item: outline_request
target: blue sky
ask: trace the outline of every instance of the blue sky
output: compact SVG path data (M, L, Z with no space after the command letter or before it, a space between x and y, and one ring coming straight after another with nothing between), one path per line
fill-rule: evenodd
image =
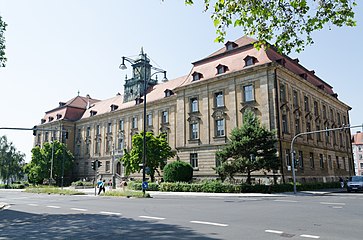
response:
M168 71L168 78L172 79L187 74L191 68L191 63L207 56L222 47L222 43L215 43L215 30L209 13L203 13L203 5L185 6L183 0L127 0L64 0L60 1L38 0L0 0L0 14L8 25L6 33L6 53L8 60L6 68L0 68L1 87L0 92L0 127L31 127L39 123L45 112L57 106L60 101L66 101L76 96L79 90L82 97L89 93L92 98L103 99L112 97L123 90L123 85L126 72L122 71L118 68L122 56L136 56L140 51L142 46L155 65ZM353 108L350 114L351 125L359 125L363 123L363 109L361 105L361 94L363 87L362 75L363 63L362 59L363 27L363 3L356 8L356 18L359 25L355 28L338 28L326 29L314 34L315 44L307 47L305 51L299 54L293 53L288 56L298 59L307 69L314 70L319 77L334 87L341 100ZM32 132L1 131L0 135L6 135L14 144L18 150L25 153L28 162L31 157L30 151L33 145ZM227 40L234 40L244 35L240 29L232 28L228 30Z

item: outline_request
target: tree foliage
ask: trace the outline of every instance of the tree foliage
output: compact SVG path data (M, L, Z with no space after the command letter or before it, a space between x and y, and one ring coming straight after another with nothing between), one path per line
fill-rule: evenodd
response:
M171 151L171 148L168 143L166 139L166 133L161 133L156 136L150 132L146 132L146 166L149 170L149 173L152 183L155 179L155 173L156 171L160 177L160 173L158 169L163 169L167 162L167 159L174 157L175 153ZM125 149L123 157L119 160L124 164L126 176L132 174L130 173L140 172L143 161L143 132L136 134L132 137L132 148L130 152Z
M5 56L5 40L4 33L6 29L7 25L2 19L1 15L0 17L0 67L5 67L6 60L7 60Z
M13 180L23 177L23 173L22 169L25 163L25 159L24 161L25 156L24 154L16 150L16 149L12 142L9 143L6 136L1 136L0 139L0 179L8 184L10 184L12 179Z
M167 182L189 182L192 180L193 176L193 167L188 163L180 161L175 161L170 163L169 163L164 167L163 171L163 177L166 183Z
M276 153L276 140L275 133L267 129L261 125L259 120L252 111L246 111L244 115L244 122L242 127L233 129L231 133L230 140L223 150L219 151L217 155L222 162L220 166L215 169L223 180L227 178L233 178L234 174L239 173L247 173L247 183L251 184L251 173L260 170L277 170L280 165Z
M74 158L72 153L67 149L66 145L58 141L54 141L53 143L44 143L43 147L36 146L32 150L32 158L30 163L25 166L25 170L28 175L29 182L39 184L43 183L43 181L49 179L51 170L52 154L52 149L54 146L53 153L53 167L52 178L56 181L57 185L61 185L63 163L64 165L64 177L70 177L73 165Z
M245 0L204 0L205 7L205 11L212 10L211 18L213 20L217 35L216 41L223 42L226 35L226 28L232 26L241 28L245 35L253 36L260 40L255 46L258 47L269 42L273 44L280 52L289 53L294 49L298 52L303 51L306 45L313 44L312 33L325 27L339 26L337 27L347 26L351 27L356 25L353 8L356 6L356 0L261 0L257 1ZM185 4L193 4L194 0L185 0Z

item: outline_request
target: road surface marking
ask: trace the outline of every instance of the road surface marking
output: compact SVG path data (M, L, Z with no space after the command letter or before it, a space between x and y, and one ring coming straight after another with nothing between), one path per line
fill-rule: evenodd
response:
M320 237L321 236L310 235L302 234L304 235L300 235L300 237L309 238L315 239L319 239Z
M165 218L158 217L146 216L138 216L141 218L151 219L160 220L165 220Z
M226 227L228 226L228 224L224 224L211 222L197 221L189 221L192 223L202 224L209 225L219 226Z
M275 200L273 201L280 202L284 202L295 203L299 201L294 200Z
M347 205L344 203L339 203L325 202L320 202L320 204L327 205Z
M265 232L269 233L282 234L283 234L283 231L273 230L265 230Z
M37 204L27 204L30 206L40 206Z
M100 214L115 215L121 215L121 213L112 212L102 211L101 210Z
M77 208L71 208L71 210L78 211L89 211L87 209Z
M334 206L331 208L338 209L342 209L344 207L338 206Z
M54 206L50 205L45 207L58 209L61 207L57 206Z

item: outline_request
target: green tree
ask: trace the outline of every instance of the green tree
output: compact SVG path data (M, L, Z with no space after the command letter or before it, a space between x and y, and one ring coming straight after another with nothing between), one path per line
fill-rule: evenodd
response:
M211 17L214 23L217 35L216 41L223 42L226 35L226 28L232 26L242 28L244 34L255 37L260 41L256 44L256 48L270 41L280 52L289 53L294 49L298 52L303 51L306 45L313 44L312 33L326 27L339 26L337 27L347 26L351 27L356 25L353 8L357 5L356 0L316 0L312 1L308 0L261 0L257 1L245 0L204 0L205 11L212 10ZM185 0L186 4L192 5L195 0Z
M52 157L52 152L53 150L53 167L52 176L58 186L61 185L62 177L62 170L64 175L63 176L68 179L68 183L70 180L74 158L72 153L67 149L66 145L58 141L54 141L53 143L44 143L43 147L36 146L32 150L32 158L30 163L25 166L25 171L28 175L29 182L40 184L46 179L49 179L50 177ZM54 148L52 151L53 146Z
M269 171L278 169L280 165L276 153L276 140L275 133L260 125L260 121L254 113L250 111L246 111L244 115L242 127L233 129L231 133L230 140L223 150L219 151L217 155L221 160L221 165L215 169L222 179L228 177L233 178L233 175L237 173L247 173L247 183L251 185L251 173L260 170L265 170Z
M1 136L0 139L0 179L8 184L10 184L12 180L15 180L20 178L23 177L23 173L22 169L24 164L25 164L25 159L24 161L25 156L24 154L16 150L16 149L12 142L9 143L6 136Z
M166 139L166 133L161 133L156 136L150 132L146 132L146 167L148 167L149 171L148 175L150 175L151 181L154 182L155 178L155 173L156 171L160 177L159 169L163 169L167 162L167 159L174 157L175 153L171 149ZM120 160L123 164L125 168L126 175L130 175L131 173L140 172L143 161L143 132L136 134L132 137L132 148L130 152L125 150L123 156Z
M1 15L0 17L0 67L5 67L6 60L7 60L5 56L5 40L4 33L6 29L7 25L2 19Z

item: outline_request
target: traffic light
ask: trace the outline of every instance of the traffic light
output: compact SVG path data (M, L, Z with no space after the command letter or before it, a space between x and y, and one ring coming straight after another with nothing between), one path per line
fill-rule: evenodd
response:
M96 163L95 165L96 161L92 161L91 164L93 170L96 170Z
M99 169L102 165L101 161L97 160L97 166Z
M33 136L36 136L37 134L37 129L36 131L37 127L35 125L33 128Z

